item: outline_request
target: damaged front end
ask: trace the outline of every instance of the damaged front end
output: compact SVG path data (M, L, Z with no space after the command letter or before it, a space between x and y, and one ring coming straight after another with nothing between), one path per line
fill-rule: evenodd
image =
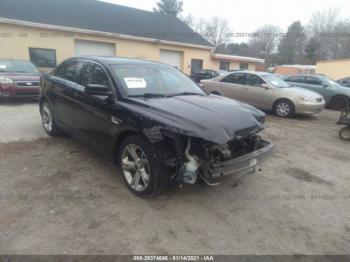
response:
M173 179L179 183L194 184L200 179L209 185L218 185L224 176L231 175L252 173L266 160L271 156L274 150L275 146L261 139L258 135L254 134L246 137L232 140L223 145L218 145L214 143L198 138L175 135L170 138L174 141L169 144L175 145L172 151L174 152L165 162L167 166L174 167ZM170 156L168 153L164 155Z

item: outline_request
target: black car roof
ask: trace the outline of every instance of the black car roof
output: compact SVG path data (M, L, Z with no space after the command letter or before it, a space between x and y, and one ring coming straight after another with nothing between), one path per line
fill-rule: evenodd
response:
M142 64L157 65L161 65L170 66L170 65L162 63L147 60L128 58L119 57L107 56L81 56L77 57L74 57L67 60L66 61L78 59L76 60L88 60L96 62L103 64L107 66L111 65L126 64Z

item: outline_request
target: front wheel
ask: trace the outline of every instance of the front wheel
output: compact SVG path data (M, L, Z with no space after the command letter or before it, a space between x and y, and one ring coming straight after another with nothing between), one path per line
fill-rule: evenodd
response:
M164 192L168 188L169 180L169 176L162 164L156 152L152 149L152 145L147 140L140 136L130 136L123 141L119 151L119 165L121 169L124 181L130 191L136 195L142 197L152 196Z
M345 108L349 105L349 101L347 97L343 96L336 96L332 98L329 104L329 107L332 109L337 110L341 110Z
M350 127L348 126L343 128L339 131L339 136L342 140L349 141L350 141Z
M290 101L285 99L283 99L276 102L273 109L275 115L285 118L294 116L295 110L294 104Z

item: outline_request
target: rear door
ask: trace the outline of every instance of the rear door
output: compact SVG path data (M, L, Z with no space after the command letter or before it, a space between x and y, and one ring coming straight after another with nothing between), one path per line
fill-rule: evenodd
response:
M242 93L244 89L244 83L246 75L246 73L233 73L224 77L219 83L219 90L221 94L227 97L241 101L242 97Z
M82 95L84 91L84 87L80 86L79 84L81 77L81 72L85 63L81 61L74 60L66 63L59 67L57 71L50 77L50 88L53 93L51 100L56 120L59 125L63 125L65 128L72 129L75 122L80 119L75 119L75 115L74 113L77 105L75 103L77 97Z

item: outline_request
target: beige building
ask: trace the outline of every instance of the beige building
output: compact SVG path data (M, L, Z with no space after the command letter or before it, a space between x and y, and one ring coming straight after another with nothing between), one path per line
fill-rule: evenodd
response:
M337 60L321 61L317 63L316 69L316 73L319 74L323 74L335 80L338 80L346 77L350 77L350 59L340 59L342 60Z
M92 55L100 55L126 57L158 61L173 65L187 74L199 69L218 69L228 65L229 69L246 69L255 70L255 65L260 62L255 59L213 55L213 46L177 18L155 13L93 0L65 0L55 1L39 0L33 1L7 0L1 3L0 14L0 58L10 58L30 60L40 68L53 68L64 60L73 56ZM18 9L27 10L19 13Z
M314 74L316 69L316 66L312 65L278 65L268 69L270 71L276 74L285 75L304 74Z

